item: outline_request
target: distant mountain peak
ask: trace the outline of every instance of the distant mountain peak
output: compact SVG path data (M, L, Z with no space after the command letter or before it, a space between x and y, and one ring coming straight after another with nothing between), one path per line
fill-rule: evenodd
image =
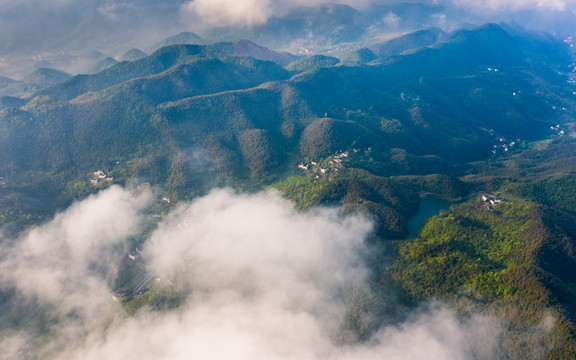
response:
M123 61L133 61L138 60L147 56L149 55L143 51L136 48L134 48L129 50L119 58Z
M151 47L153 51L166 46L181 44L200 44L203 42L201 37L195 33L189 32L182 32L175 35L169 37L161 41L156 43Z
M51 85L59 83L64 81L72 77L71 75L65 72L56 69L50 68L39 68L24 77L23 81L27 83L41 85L45 85L49 84Z
M272 61L278 63L279 65L286 66L299 58L292 54L285 52L278 52L259 45L249 40L237 40L232 42L223 42L212 45L212 47L224 53L239 56L249 56L261 60Z
M88 71L89 74L94 74L111 67L117 64L118 62L117 60L111 57L107 57L99 61L91 67Z

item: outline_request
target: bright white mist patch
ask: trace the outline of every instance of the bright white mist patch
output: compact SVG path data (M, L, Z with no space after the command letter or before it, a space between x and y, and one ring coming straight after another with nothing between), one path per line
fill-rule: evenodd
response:
M314 6L326 4L345 4L357 9L365 10L372 4L387 4L396 2L387 0L192 0L181 6L182 23L195 26L202 25L210 27L225 26L247 26L263 24L272 16L281 14L287 9L298 6ZM443 5L449 7L454 6L468 8L485 14L518 11L530 9L537 9L563 11L575 5L575 0L431 0L427 1L405 1L409 2L419 2L429 5Z
M109 276L114 276L120 259L123 255L123 244L126 237L138 231L141 224L141 210L149 203L150 197L146 195L135 197L120 187L114 186L108 190L75 204L46 224L32 229L26 233L17 241L3 241L0 250L0 287L12 286L27 297L36 298L42 303L53 305L64 313L75 309L93 317L95 311L101 311L103 306L109 306L110 292L105 281Z
M194 0L183 5L182 8L184 19L190 15L196 20L208 25L215 26L238 25L255 25L264 23L272 14L272 4L270 0Z
M517 11L529 9L542 9L558 11L564 11L567 5L575 3L571 0L508 0L504 1L500 0L484 0L480 1L476 0L451 0L455 5L469 7L486 12L509 11Z
M369 342L343 346L341 339L341 327L345 311L344 294L349 287L365 285L366 270L361 260L364 238L372 229L371 221L359 216L343 216L338 209L319 209L303 214L295 211L292 203L273 192L250 195L239 195L227 190L218 190L189 204L181 204L151 235L143 252L150 272L165 272L169 277L181 269L185 255L193 256L197 261L185 280L192 290L184 306L176 310L164 313L142 312L130 318L118 310L112 311L111 292L102 273L115 271L118 257L126 254L112 252L110 245L122 243L122 239L136 232L143 216L141 210L147 200L116 187L76 204L50 223L32 230L10 247L10 254L0 265L4 274L8 268L17 269L11 276L3 276L0 286L8 284L64 313L72 309L82 308L75 322L63 321L52 329L61 337L57 341L65 347L59 359L182 359L199 358L222 359L371 359L383 357L390 359L422 359L467 358L481 347L489 354L498 332L494 324L483 317L466 322L458 321L450 311L440 308L425 309L403 324L382 329ZM29 334L13 334L0 342L0 353L19 350ZM35 276L51 286L45 286L32 280ZM111 267L103 270L107 260ZM99 266L88 265L95 261Z

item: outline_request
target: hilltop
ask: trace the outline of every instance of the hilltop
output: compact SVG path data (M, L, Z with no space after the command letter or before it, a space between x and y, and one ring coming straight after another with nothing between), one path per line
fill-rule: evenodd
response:
M65 171L72 182L78 182L92 169L122 160L117 170L125 175L122 179L156 174L153 180L163 184L177 174L182 178L169 193L176 199L189 189L197 175L178 160L190 148L202 149L210 157L211 173L225 183L231 180L267 182L293 165L289 153L318 160L338 151L371 148L370 156L351 157L350 164L382 176L457 172L467 162L488 159L498 138L533 140L547 134L550 126L562 121L574 107L568 81L557 73L542 70L534 60L543 56L552 48L564 51L548 38L529 39L530 34L511 30L499 25L489 25L480 28L455 32L436 45L382 60L381 64L366 67L339 65L337 59L313 56L296 61L287 67L291 73L275 63L232 54L234 43L214 45L176 45L165 47L140 60L120 62L93 75L78 75L39 92L25 106L4 110L0 115L0 123L6 136L0 145L4 149L1 169L35 169L52 172ZM34 125L18 119L35 118ZM151 165L134 167L144 159ZM556 63L569 56L560 52Z
M576 209L571 199L576 190L573 167L576 100L569 45L551 37L505 24L489 24L446 32L433 28L410 33L370 46L356 43L357 50L328 55L297 56L271 50L245 39L207 44L170 44L147 55L137 50L120 62L103 59L94 74L73 76L42 68L21 81L0 78L4 90L28 84L25 95L0 97L0 223L15 233L46 220L76 201L114 185L154 188L158 195L150 219L159 219L176 204L205 194L214 187L231 187L245 193L273 187L295 202L298 213L320 206L341 206L344 214L363 214L374 220L374 229L365 240L374 252L368 256L375 290L392 289L406 307L435 299L455 305L465 317L472 308L505 322L503 355L524 358L534 341L559 345L547 354L553 359L571 355L576 347L571 279L576 232L572 226ZM288 28L304 19L323 19L319 26L331 27L335 18L345 25L323 42L355 41L365 15L344 5L325 5L331 15L301 7L260 27L275 26ZM451 201L470 200L424 223L416 239L406 239L408 220L416 214L422 196L437 196ZM351 330L358 339L369 338L370 328L357 319L383 317L375 295L352 305ZM154 287L142 281L134 293L120 291L132 313L163 291L138 293ZM507 201L491 208L478 200L478 192L500 192ZM547 310L556 321L548 331L531 333ZM196 41L194 34L184 34L169 41ZM412 9L427 13L429 8L415 5ZM127 273L136 269L124 263Z

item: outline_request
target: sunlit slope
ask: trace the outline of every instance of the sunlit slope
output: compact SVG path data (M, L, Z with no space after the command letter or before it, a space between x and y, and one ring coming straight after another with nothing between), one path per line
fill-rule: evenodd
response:
M576 240L575 220L573 216L510 197L509 200L495 205L491 211L479 201L452 206L452 211L430 219L421 229L418 238L399 245L399 258L388 271L407 292L408 296L418 300L435 298L454 303L463 311L482 311L494 315L503 322L505 331L502 343L502 356L516 358L530 357L542 347L551 349L546 358L572 358L576 352L573 341L576 304L574 300L574 276L576 272L576 259L574 255ZM549 325L544 322L550 316Z

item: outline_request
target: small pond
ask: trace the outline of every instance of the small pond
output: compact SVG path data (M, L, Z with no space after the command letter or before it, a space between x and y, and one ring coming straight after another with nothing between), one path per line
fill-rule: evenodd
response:
M427 219L435 215L438 215L441 210L449 211L450 207L453 203L443 200L433 196L424 197L420 202L418 211L416 215L408 220L408 233L407 238L409 239L417 237L419 228L422 223Z

